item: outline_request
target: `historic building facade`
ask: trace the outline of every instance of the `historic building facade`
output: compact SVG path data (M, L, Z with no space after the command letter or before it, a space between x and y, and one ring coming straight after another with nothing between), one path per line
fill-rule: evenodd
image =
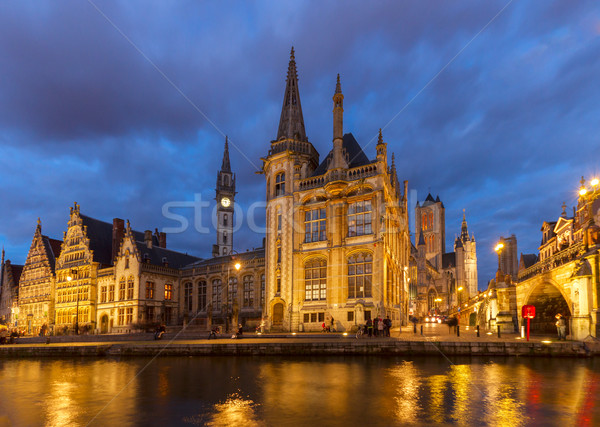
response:
M13 265L9 260L5 260L5 252L2 248L0 270L0 322L12 326L19 326L19 310L18 305L19 283L20 278L23 268L21 265Z
M478 285L476 243L474 236L469 233L466 218L463 213L460 236L455 239L454 243L453 252L445 252L445 208L439 197L433 198L429 193L427 197L422 203L416 202L415 213L416 247L413 247L411 258L411 268L416 268L416 274L410 285L410 307L413 314L419 317L431 314L447 312L454 307L458 307L472 297L478 294Z
M387 148L380 131L374 159L368 158L352 134L343 132L343 97L339 76L333 98L333 148L320 164L319 154L307 138L302 114L295 58L293 48L288 70L282 110L277 136L263 161L267 190L265 263L266 275L266 302L265 313L273 330L318 330L324 321L338 330L347 330L373 316L389 316L397 323L407 319L407 272L410 247L406 193L407 183L401 188L398 181L394 162L388 163Z

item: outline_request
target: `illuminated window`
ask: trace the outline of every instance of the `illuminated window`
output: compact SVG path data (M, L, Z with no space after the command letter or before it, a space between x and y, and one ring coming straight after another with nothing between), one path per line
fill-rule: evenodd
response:
M285 173L280 173L276 175L275 186L275 197L277 197L285 194Z
M371 200L365 200L363 201L355 202L350 204L348 210L348 237L371 234Z
M108 301L114 301L115 299L115 286L114 284L110 284L109 286Z
M229 279L228 288L227 303L231 305L233 304L233 302L237 301L237 292L238 284L237 277L230 277Z
M243 277L244 295L243 307L252 307L254 304L254 289L253 276L248 275Z
M127 283L127 299L133 299L134 297L134 283L133 278L130 278Z
M167 300L172 300L172 291L173 285L171 284L165 284L165 295L164 299Z
M314 300L326 300L326 273L327 268L325 260L317 259L305 263L305 300L309 301Z
M221 310L222 298L222 284L220 279L214 279L212 282L212 309L215 310Z
M133 322L133 308L131 307L127 308L126 309L126 316L125 320L126 324L132 324Z
M427 216L424 212L421 217L421 229L423 230L427 230Z
M305 242L313 242L326 240L326 212L325 208L321 208L317 209L313 209L305 212Z
M118 311L118 325L120 326L124 325L124 321L125 309L123 308L119 308Z
M368 253L359 253L348 258L348 298L363 298L372 296L372 255Z
M193 311L192 310L192 300L193 286L191 282L187 282L184 286L184 310L186 310L189 312Z
M101 293L100 302L103 303L107 302L107 286L101 286Z
M206 281L202 281L198 282L198 311L204 311L206 310L207 298L207 285Z
M125 300L126 290L126 285L125 280L121 280L119 284L119 300Z
M433 214L431 211L428 215L428 229L433 229Z
M154 282L148 281L146 283L146 299L152 299L154 298L154 294L155 286Z

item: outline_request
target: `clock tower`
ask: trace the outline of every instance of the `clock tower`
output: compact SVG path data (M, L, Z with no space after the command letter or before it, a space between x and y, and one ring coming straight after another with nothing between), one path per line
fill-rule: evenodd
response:
M235 176L231 170L228 147L228 140L226 136L222 165L217 174L216 194L217 208L217 241L213 248L213 257L220 256L229 255L233 248L233 226L234 206L235 186Z

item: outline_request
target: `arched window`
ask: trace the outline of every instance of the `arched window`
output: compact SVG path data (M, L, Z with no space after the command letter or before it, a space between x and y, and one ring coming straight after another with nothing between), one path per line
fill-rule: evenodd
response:
M223 244L227 244L227 233L225 230L223 233Z
M228 216L229 215L225 214L223 216L223 226L227 226L228 224Z
M254 289L253 276L248 275L243 277L244 293L243 307L253 307L254 303Z
M238 282L237 277L234 276L229 278L228 289L227 299L227 303L231 305L235 302L237 301L237 294Z
M192 306L192 300L193 286L191 282L187 282L184 286L184 310L188 312L192 312L193 307Z
M207 285L206 281L202 281L198 282L198 311L204 311L206 310L207 300Z
M121 279L121 280L119 283L119 300L125 300L126 293L126 284L125 279Z
M285 172L284 174L283 172L276 175L275 184L275 197L277 197L285 194Z
M223 175L223 185L225 186L229 186L229 176L227 175Z
M348 298L364 298L372 296L372 255L369 253L358 253L348 258Z
M429 229L433 229L433 212L430 212L428 215L428 227Z
M310 261L305 264L305 300L309 301L313 300L326 300L326 272L327 268L326 261L321 259L316 259Z
M127 299L131 299L130 300L134 298L134 282L133 277L131 277L128 279L127 286Z
M426 213L423 213L421 219L421 229L423 230L427 230L427 217Z
M212 282L212 309L215 310L221 310L222 298L222 283L220 279L214 279Z
M435 300L437 296L436 292L432 289L430 291L429 289L427 301L428 301L428 310L430 311L434 311L436 307L436 303Z

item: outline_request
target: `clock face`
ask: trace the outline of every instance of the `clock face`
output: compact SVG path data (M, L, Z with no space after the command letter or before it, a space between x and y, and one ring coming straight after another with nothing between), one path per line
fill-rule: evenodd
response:
M226 197L223 197L221 200L221 205L224 207L229 207L231 203L230 199Z

